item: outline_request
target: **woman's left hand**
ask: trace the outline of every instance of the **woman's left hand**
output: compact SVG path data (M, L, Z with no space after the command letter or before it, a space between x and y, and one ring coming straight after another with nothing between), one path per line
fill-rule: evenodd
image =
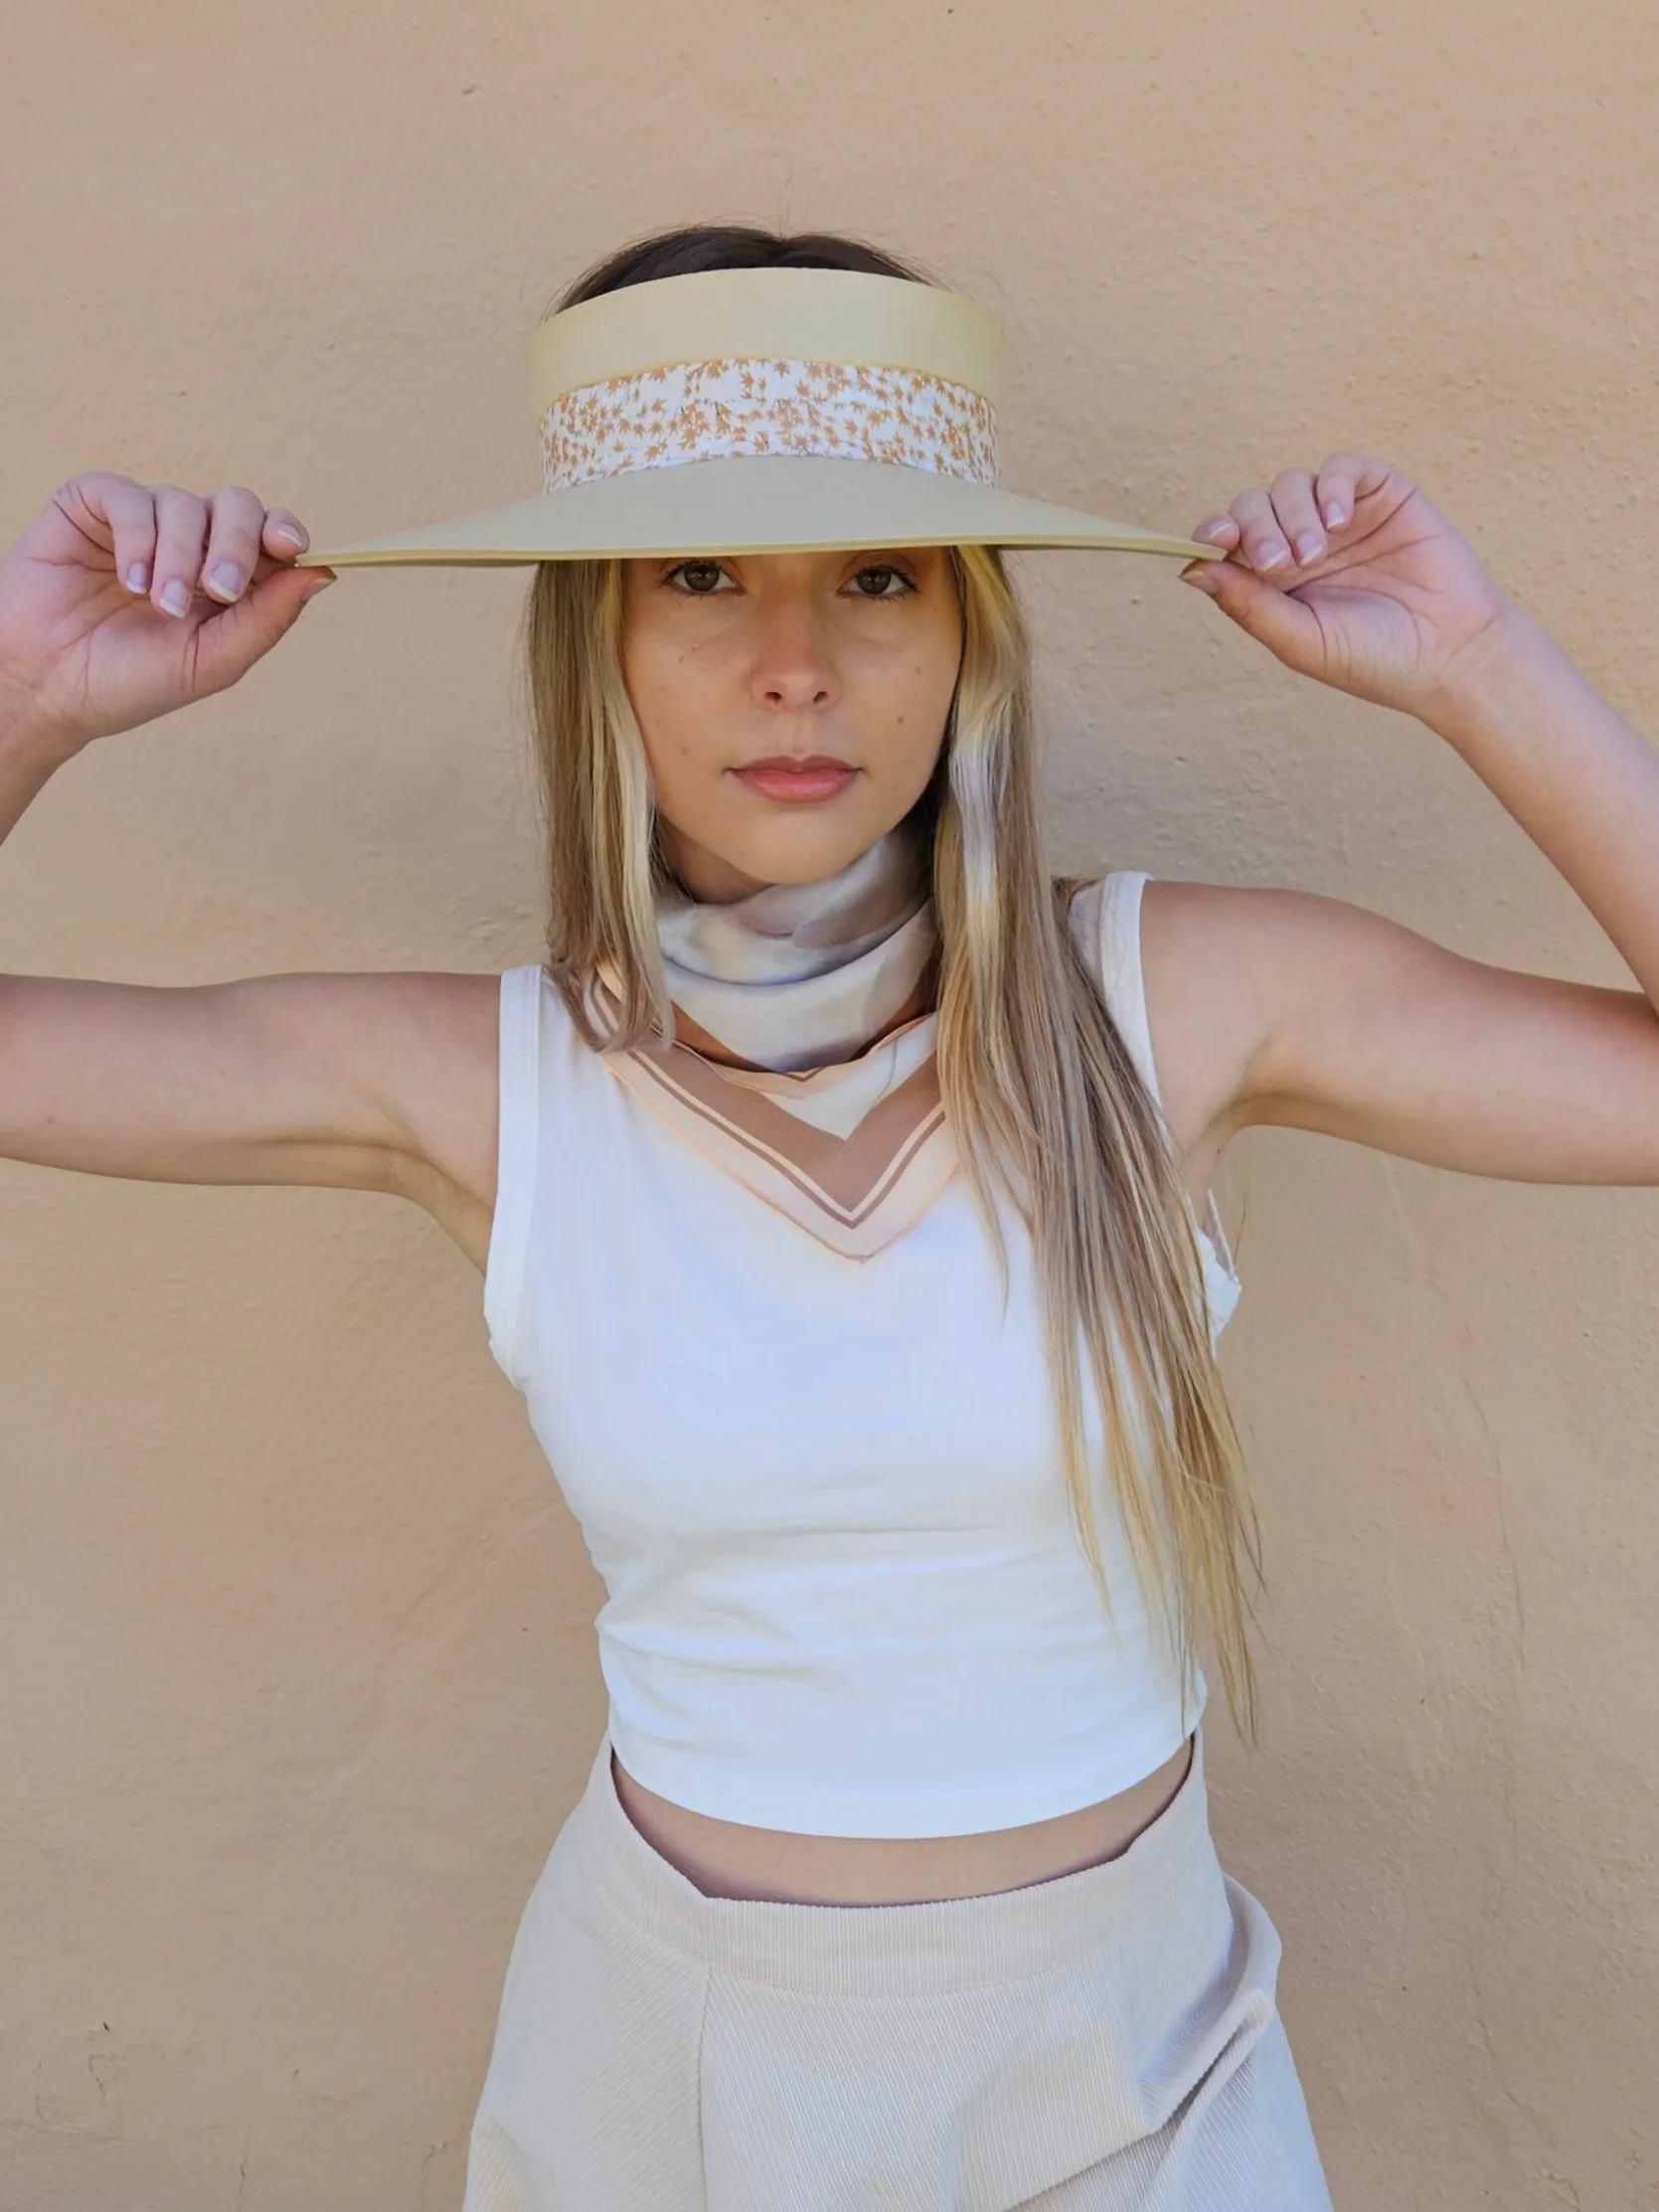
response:
M1241 492L1226 514L1211 514L1191 535L1228 550L1226 560L1193 562L1180 576L1211 589L1221 609L1291 669L1359 697L1429 720L1502 632L1503 618L1514 604L1493 581L1468 543L1409 477L1381 460L1338 451L1317 470L1283 469L1267 488Z

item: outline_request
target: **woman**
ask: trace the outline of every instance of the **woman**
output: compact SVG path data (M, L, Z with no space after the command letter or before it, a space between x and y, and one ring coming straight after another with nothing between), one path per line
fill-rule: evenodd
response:
M28 977L0 980L0 1155L124 1177L373 1187L422 1204L481 1269L493 1352L520 1388L609 1589L598 1631L611 1708L604 1740L520 1922L470 2150L465 2212L886 2207L1293 2212L1330 2203L1274 1997L1279 1940L1262 1906L1217 1865L1203 1795L1201 1639L1247 1739L1255 1722L1240 1553L1255 1564L1253 1516L1212 1355L1239 1284L1207 1191L1229 1137L1268 1122L1498 1178L1641 1184L1659 1179L1659 765L1406 475L1364 454L1284 470L1178 540L1018 499L995 486L987 325L895 260L843 240L693 230L634 247L581 281L541 328L543 499L302 561L303 526L240 486L205 497L96 472L65 484L0 567L0 834L75 753L233 683L283 635L338 561L534 560L526 656L551 827L549 961L497 975L281 975L173 991ZM1343 903L1289 891L1048 876L1008 542L1191 555L1180 573L1291 670L1422 720L1458 751L1576 889L1644 987L1608 990L1487 968Z

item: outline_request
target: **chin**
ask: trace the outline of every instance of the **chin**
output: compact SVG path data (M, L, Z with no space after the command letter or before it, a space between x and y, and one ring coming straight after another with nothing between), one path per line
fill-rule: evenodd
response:
M822 817L812 820L781 821L761 835L749 834L710 848L732 867L763 883L810 883L840 872L876 842L892 825L881 823L857 826L835 825Z

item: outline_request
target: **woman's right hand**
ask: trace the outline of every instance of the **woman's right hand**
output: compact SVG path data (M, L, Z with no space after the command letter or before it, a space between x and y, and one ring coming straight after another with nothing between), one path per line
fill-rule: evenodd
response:
M89 471L64 484L0 563L0 742L19 731L68 755L99 737L129 729L229 687L285 634L308 599L335 580L327 568L294 570L291 563L309 542L302 525L284 509L269 509L244 486L200 496L170 485L146 486L113 472Z

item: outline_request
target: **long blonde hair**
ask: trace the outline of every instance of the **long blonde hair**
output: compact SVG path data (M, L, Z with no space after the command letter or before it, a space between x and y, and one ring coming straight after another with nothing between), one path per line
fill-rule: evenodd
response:
M1008 1298L1008 1256L996 1197L1007 1197L1027 1232L1041 1294L1072 1522L1109 1615L1083 1423L1081 1342L1099 1411L1104 1454L1148 1616L1162 1625L1189 1705L1199 1639L1213 1652L1235 1728L1253 1746L1259 1721L1243 1562L1262 1581L1257 1524L1244 1457L1212 1347L1194 1222L1164 1124L1068 921L1072 899L1091 878L1049 874L1031 701L1028 633L999 552L966 545L949 550L962 614L963 653L938 765L916 815L930 832L932 887L939 933L937 1062L941 1101ZM523 612L522 663L546 819L548 871L547 966L582 1036L596 1050L620 1051L675 1031L656 927L655 895L668 876L657 841L645 746L621 675L622 563L597 559L540 564ZM596 1035L584 1003L601 958L612 962L622 990L619 1026Z

